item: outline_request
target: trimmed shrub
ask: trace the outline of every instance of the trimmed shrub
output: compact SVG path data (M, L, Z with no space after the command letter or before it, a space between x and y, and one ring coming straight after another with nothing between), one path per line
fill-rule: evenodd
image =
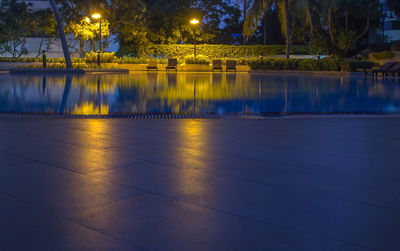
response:
M196 59L194 56L194 54L190 55L185 57L185 63L188 64L201 64L208 65L210 62L209 58L207 56L203 55L196 55Z
M270 56L282 54L285 54L285 45L264 45L246 46L224 45L217 45L201 44L197 46L197 50L198 54L204 55L210 58L237 57L259 57L260 55L265 56ZM153 45L149 47L149 54L157 56L164 56L184 57L193 54L194 45L187 45L174 44L170 45ZM291 54L309 54L310 50L308 46L300 45L293 45L291 48Z
M96 64L78 63L72 63L72 68L76 69L93 68L98 68L98 65ZM47 64L47 68L54 69L61 69L66 68L66 65L67 64L58 62L59 63L49 63ZM42 68L41 65L17 65L17 68Z
M375 59L379 60L388 59L392 59L396 56L395 55L392 51L384 51L380 52L372 53L372 55Z
M35 58L30 58L22 57L18 58L6 57L0 57L0 62L42 62L42 58L41 57Z
M160 64L166 64L168 60L169 59L163 58L156 58L150 57L144 58L126 57L122 57L124 58L117 58L115 62L115 63L122 64L147 64L151 61L156 61Z
M250 68L254 70L290 70L313 71L355 71L358 69L366 69L371 68L375 65L373 62L342 59L322 59L318 60L314 59L289 59L267 58L269 59L255 60L247 61Z
M116 57L114 52L102 52L100 55L101 62L104 63L112 63L117 61L117 57ZM96 63L98 60L98 54L97 52L91 51L92 52L86 53L85 62L88 63Z

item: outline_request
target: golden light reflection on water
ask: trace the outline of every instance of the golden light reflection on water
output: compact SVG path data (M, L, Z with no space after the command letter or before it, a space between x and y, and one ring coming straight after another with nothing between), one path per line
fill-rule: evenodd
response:
M96 107L96 105L92 103L86 102L84 102L84 103L78 106L76 103L74 110L73 109L72 114L87 115L105 115L109 114L109 106L107 105L101 105L101 104Z
M369 79L355 79L337 76L277 75L208 73L170 73L166 74L152 73L135 73L123 75L97 75L73 76L70 88L66 88L66 77L48 76L46 78L34 76L27 77L21 76L10 78L0 78L0 107L1 111L48 112L62 111L66 113L97 114L103 115L116 112L141 113L163 112L168 113L214 112L312 112L324 110L352 111L362 105L368 106L371 99L377 99L380 104L377 109L387 105L399 106L399 99L400 87L391 83ZM289 98L291 102L285 103ZM64 105L59 109L61 103Z

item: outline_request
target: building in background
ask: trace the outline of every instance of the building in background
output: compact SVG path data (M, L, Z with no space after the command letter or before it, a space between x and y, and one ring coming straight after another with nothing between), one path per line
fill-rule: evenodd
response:
M383 18L383 22L381 30L381 34L385 37L386 37L388 42L400 42L400 20L395 14L392 10L388 9L387 5L386 4L386 0L380 0L382 1L384 14Z

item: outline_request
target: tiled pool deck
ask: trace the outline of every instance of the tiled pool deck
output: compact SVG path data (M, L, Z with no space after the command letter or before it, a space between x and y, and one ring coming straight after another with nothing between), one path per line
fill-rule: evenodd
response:
M134 250L138 249L159 250L372 250L400 250L400 117L343 117L339 118L305 118L250 120L52 120L0 119L0 250Z

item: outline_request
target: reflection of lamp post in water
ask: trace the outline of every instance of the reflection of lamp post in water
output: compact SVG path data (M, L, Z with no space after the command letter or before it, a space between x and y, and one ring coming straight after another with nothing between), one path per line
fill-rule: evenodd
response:
M100 75L98 75L97 86L98 98L99 106L98 110L99 108L99 115L101 115L101 107L102 103L100 91Z
M194 30L194 59L196 59L196 50L197 38L196 25L197 25L201 22L195 18L194 18L189 22L195 27Z
M101 15L102 14L96 13L92 15L92 18L96 20L99 20L99 28L100 38L99 42L98 59L98 63L97 61L99 68L101 63L101 58L102 42L102 28Z

